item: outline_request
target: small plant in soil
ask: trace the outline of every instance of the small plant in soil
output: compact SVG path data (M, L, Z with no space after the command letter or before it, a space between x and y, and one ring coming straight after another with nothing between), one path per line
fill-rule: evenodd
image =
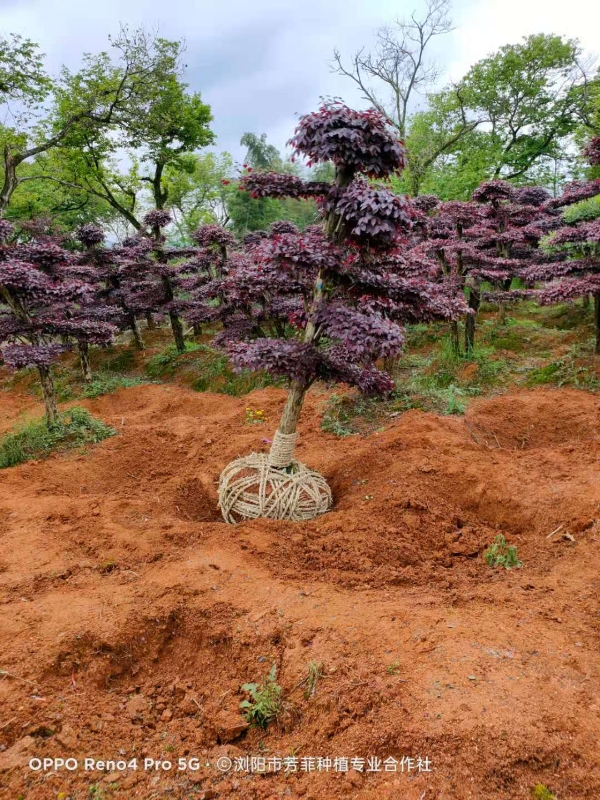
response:
M556 796L543 784L537 784L533 791L533 797L537 800L557 800Z
M494 568L499 567L503 567L507 569L522 567L522 562L518 559L516 546L512 545L508 545L503 535L498 535L488 549L484 552L484 557L488 565Z
M450 385L447 390L448 394L447 404L443 414L450 415L461 415L465 413L465 405L459 399L463 392L455 387L454 385Z
M398 661L394 661L387 667L386 671L388 675L396 675L399 673L400 667L400 662Z
M282 710L283 703L282 698L282 688L276 681L277 667L274 663L265 679L260 684L254 683L247 683L242 685L241 690L250 694L250 699L243 700L240 704L240 708L249 723L254 726L265 729L268 724L276 719Z
M249 424L263 423L266 422L266 416L264 411L260 409L255 410L250 407L246 407L246 423Z
M324 675L324 666L321 662L311 661L308 666L308 673L305 681L304 696L307 701L316 694L318 682Z
M26 422L22 426L0 438L0 469L11 467L29 460L43 458L56 451L61 451L96 443L116 434L115 430L90 415L88 411L80 407L73 407L66 412L59 414L55 425L50 429L43 418Z

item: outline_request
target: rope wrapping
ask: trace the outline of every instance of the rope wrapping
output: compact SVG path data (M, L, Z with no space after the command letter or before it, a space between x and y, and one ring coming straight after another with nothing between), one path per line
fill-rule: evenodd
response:
M296 433L285 435L278 430L275 432L269 455L269 462L271 466L283 468L287 467L293 460L296 442L298 434Z
M270 454L253 453L233 461L221 473L219 485L219 506L226 522L236 524L245 519L265 518L297 521L311 519L328 511L332 504L331 490L323 477L297 461L290 461L289 452L293 453L295 433L278 443L278 447L272 449ZM273 464L273 449L279 464L285 459L284 469ZM277 433L273 445L277 441Z

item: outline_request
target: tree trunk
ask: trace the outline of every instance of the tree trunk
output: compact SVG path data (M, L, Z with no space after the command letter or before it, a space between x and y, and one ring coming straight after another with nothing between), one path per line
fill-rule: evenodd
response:
M583 296L582 301L582 306L585 311L589 310L590 304L590 296L586 294L586 295Z
M459 334L459 329L458 320L453 320L450 325L450 330L452 353L456 358L460 357L461 353L460 341Z
M136 318L133 312L129 312L129 326L133 334L135 345L138 350L143 350L145 347L140 331L138 323Z
M147 325L148 330L152 331L156 329L156 324L152 315L149 311L146 315L146 319Z
M185 352L185 342L182 322L177 312L171 311L169 314L173 335L177 350L180 354Z
M278 428L278 432L285 435L290 435L296 433L297 427L306 393L308 388L308 383L296 380L292 380L286 402ZM322 271L319 271L315 284L313 299L305 330L304 343L312 343L316 336L315 313L324 295L324 287Z
M193 332L194 336L201 336L202 334L202 326L201 324L197 322L193 324Z
M307 383L295 380L290 383L290 388L278 428L279 432L286 435L292 434L296 432L298 423L300 416L305 395L308 388Z
M465 349L468 354L473 353L475 342L475 333L476 315L480 305L480 281L474 281L473 285L469 287L469 298L468 305L472 312L467 315L465 323Z
M89 347L88 343L81 342L78 344L78 348L80 359L80 363L84 381L88 383L92 381L92 372L89 354Z
M278 428L278 432L284 435L290 435L296 433L298 423L305 395L309 387L309 382L293 380L290 385L290 389ZM325 276L324 271L320 269L315 281L311 306L309 311L303 339L304 343L313 343L317 337L316 313L325 296ZM336 214L329 212L326 217L325 230L328 237L338 242L344 240L346 231L342 230L341 219ZM348 167L344 168L337 167L335 184L340 187L348 186L354 178L354 170Z
M594 309L595 331L596 336L595 341L595 353L600 356L600 292L596 292L594 295Z
M0 190L0 216L4 214L9 205L12 196L18 185L19 181L16 173L16 169L19 163L11 153L8 143L4 149L4 178L2 186Z
M497 318L497 322L499 326L505 326L507 317L507 304L503 302L500 302L498 312Z
M58 411L56 393L50 368L45 366L38 366L38 371L40 376L40 380L45 407L46 423L49 428L56 427L59 423L59 415Z
M176 347L179 353L185 352L185 343L182 323L177 311L170 311L169 314L172 330ZM169 277L163 274L162 279L166 302L172 302L174 298L173 286Z

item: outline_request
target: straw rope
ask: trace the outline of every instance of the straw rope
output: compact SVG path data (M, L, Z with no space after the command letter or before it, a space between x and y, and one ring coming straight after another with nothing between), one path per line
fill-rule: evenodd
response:
M283 468L287 467L293 460L295 449L296 441L298 434L296 433L286 435L277 430L274 435L273 441L269 453L269 462L271 466Z
M219 505L226 523L236 524L244 519L266 518L297 521L310 519L329 510L332 503L331 491L324 477L297 461L289 461L290 443L288 435L277 447L276 456L280 464L286 451L285 462L287 469L273 466L273 454L253 453L233 461L222 472L219 485Z

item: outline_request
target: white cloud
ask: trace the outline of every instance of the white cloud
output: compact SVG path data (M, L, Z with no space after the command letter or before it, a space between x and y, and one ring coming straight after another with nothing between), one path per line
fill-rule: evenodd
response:
M329 64L335 46L348 56L362 45L370 46L377 26L408 14L424 0L252 0L113 0L0 0L0 32L18 32L39 42L48 56L49 66L56 71L62 62L76 68L82 52L106 49L108 34L118 31L119 22L160 28L161 36L187 39L188 82L213 106L219 148L230 149L239 157L239 139L244 131L266 132L271 142L282 148L292 131L296 114L315 109L320 96L341 95L352 105L361 101L349 80L330 73ZM600 27L600 3L590 0L455 0L453 15L457 29L436 42L435 59L446 68L446 77L458 79L474 62L507 43L513 43L529 33L552 32L578 38L589 51L595 47L595 36Z

